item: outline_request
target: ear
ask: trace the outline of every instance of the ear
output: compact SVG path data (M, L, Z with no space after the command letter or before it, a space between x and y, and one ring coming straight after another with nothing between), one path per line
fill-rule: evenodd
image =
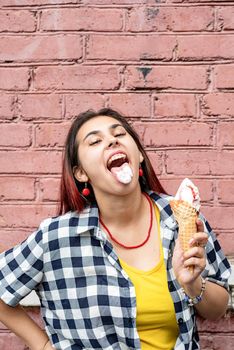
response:
M88 182L88 177L83 169L79 166L75 166L74 168L73 166L73 173L75 178L80 182Z
M140 153L140 163L142 163L144 159L144 158L141 152Z

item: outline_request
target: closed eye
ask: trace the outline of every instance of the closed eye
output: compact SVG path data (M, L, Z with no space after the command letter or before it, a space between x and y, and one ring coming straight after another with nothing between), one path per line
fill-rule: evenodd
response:
M127 134L125 133L119 133L114 136L116 137L123 136Z
M90 146L95 145L101 142L101 139L96 139L90 142L89 143ZM126 135L126 132L119 132L115 134L114 137L121 137Z
M99 139L96 140L89 143L91 144L88 145L92 145L90 146L97 144L101 142L101 140Z

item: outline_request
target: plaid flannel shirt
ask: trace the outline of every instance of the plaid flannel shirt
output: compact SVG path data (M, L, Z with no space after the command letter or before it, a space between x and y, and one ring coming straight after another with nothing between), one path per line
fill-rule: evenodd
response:
M0 255L0 297L6 304L14 306L33 289L37 292L41 302L41 312L45 325L46 332L55 348L65 350L91 349L118 350L140 349L141 345L136 326L136 298L134 286L120 264L111 244L99 226L98 211L97 206L93 205L79 213L69 212L64 215L44 220L37 231L32 234L22 243ZM174 246L178 233L178 226L173 216L169 203L170 197L149 192L149 194L160 210L160 226L165 263L167 270L169 291L174 302L175 311L180 333L174 346L174 350L194 350L200 348L195 319L195 312L193 307L188 306L180 286L175 277L172 267L172 255ZM207 221L201 216L209 237L208 243L206 247L207 264L202 276L227 288L227 280L230 274L230 266L222 251L218 242Z

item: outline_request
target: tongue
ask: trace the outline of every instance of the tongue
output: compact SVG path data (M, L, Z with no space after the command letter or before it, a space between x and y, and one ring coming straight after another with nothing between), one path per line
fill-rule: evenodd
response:
M128 163L124 163L119 167L115 167L111 168L111 172L119 182L126 184L130 183L132 179L133 175L132 171Z

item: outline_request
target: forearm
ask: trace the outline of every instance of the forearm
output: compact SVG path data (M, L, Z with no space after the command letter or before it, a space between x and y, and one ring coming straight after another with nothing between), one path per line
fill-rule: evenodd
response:
M42 350L47 342L48 341L48 337L44 331L31 319L23 309L23 308L19 306L13 307L8 306L0 299L0 321L8 328L14 333L21 338L26 345L32 350Z
M212 320L216 320L223 316L227 308L229 295L226 289L219 285L210 281L206 281L206 287L204 292L202 296L202 300L194 306L196 309L199 315L206 319ZM186 294L192 297L199 296L201 289L201 279L197 278L193 283L187 286L183 286Z

